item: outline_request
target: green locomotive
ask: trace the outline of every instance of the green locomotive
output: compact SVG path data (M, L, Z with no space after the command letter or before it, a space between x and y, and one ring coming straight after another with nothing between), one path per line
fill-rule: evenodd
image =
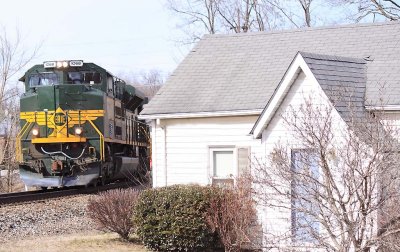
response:
M117 78L100 66L80 60L71 60L67 61L48 61L30 68L20 80L25 83L25 92L20 99L20 121L21 129L17 137L17 156L21 178L27 186L33 186L45 188L50 187L77 186L103 183L129 176L137 178L147 171L149 166L148 147L149 131L145 123L137 120L137 115L148 100L141 92Z

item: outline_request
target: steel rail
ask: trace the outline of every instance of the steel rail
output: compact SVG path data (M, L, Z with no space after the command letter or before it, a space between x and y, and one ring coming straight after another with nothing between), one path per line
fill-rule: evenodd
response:
M51 199L55 198L59 198L67 196L77 195L94 194L104 191L121 188L127 188L131 187L137 190L142 190L144 187L140 185L136 185L132 182L121 182L117 183L109 184L103 186L91 187L86 187L59 188L48 190L42 190L23 192L0 194L0 206L12 204L33 202L35 201Z

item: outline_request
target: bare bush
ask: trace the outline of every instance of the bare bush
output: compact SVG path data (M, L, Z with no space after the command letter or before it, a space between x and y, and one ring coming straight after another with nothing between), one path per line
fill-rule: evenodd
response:
M2 146L0 149L0 168L4 168L7 172L5 178L6 182L3 189L7 192L13 192L15 188L14 187L16 183L14 175L18 168L16 153L15 151L16 147L16 137L18 133L19 129L19 107L15 99L11 99L7 100L2 100L2 108L0 118L1 119L0 126L0 143ZM13 92L8 91L4 94L8 94Z
M90 198L87 208L89 217L97 224L100 230L108 230L117 233L122 239L127 240L133 228L133 224L131 220L136 203L140 192L133 189L117 189L100 193L99 195Z
M252 192L250 178L246 176L246 177L237 178L235 187L229 188L229 187L221 189L220 193L213 197L210 202L210 206L208 212L207 222L213 232L217 232L226 251L240 251L245 247L251 247L252 245L251 228L255 220L256 212L252 196Z

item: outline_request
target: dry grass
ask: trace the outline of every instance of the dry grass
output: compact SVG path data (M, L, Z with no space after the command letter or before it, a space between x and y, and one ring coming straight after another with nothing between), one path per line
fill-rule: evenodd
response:
M33 238L35 237L19 240L15 240L0 244L0 252L7 251L11 251L16 252L20 251L39 252L46 252L67 251L71 252L84 251L96 252L109 251L118 251L125 252L123 251L138 252L148 252L137 240L133 238L128 242L124 242L119 238L117 234L105 233L91 233L87 234L83 234L65 235Z

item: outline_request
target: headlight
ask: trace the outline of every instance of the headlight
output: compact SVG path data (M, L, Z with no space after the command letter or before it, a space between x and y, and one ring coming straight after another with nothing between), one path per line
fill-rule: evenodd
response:
M68 63L69 62L65 61L61 63L63 64L62 65L64 68L68 67Z
M33 128L32 131L32 135L34 136L38 136L39 134L39 129L37 128Z
M56 64L57 68L61 68L63 64L62 62L57 62Z
M81 135L83 131L82 127L75 127L74 131L76 135Z

